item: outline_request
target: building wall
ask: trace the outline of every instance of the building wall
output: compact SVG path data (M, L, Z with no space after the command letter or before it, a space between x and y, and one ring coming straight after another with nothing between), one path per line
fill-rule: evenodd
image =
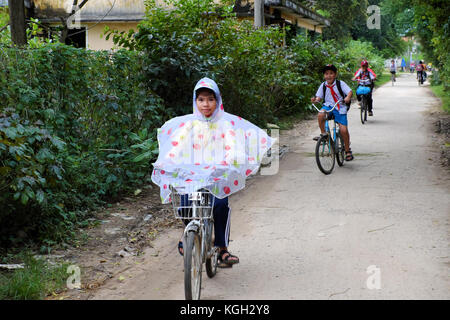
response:
M307 21L302 20L302 19L297 16L286 13L282 13L281 16L284 19L290 22L291 24L296 25L299 27L304 28L308 30L314 31L318 33L322 33L323 32L322 27L316 26L316 29L315 26Z
M105 26L108 26L110 29L117 30L120 32L124 31L127 32L131 29L137 30L138 22L108 22L106 23L101 23L97 24L93 23L83 24L88 28L86 36L87 38L87 48L94 50L111 50L114 46L114 44L111 36L109 40L108 41L104 35L101 37L104 31Z
M128 18L142 17L145 11L144 0L89 0L80 11L80 17L82 20L89 19L97 19L102 17L107 13L109 18L113 17L124 18L130 17ZM54 18L55 16L64 15L72 10L73 0L33 0L35 7L36 15L42 18Z

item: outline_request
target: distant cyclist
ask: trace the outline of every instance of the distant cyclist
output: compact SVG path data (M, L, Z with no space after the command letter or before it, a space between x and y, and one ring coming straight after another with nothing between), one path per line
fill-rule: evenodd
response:
M423 61L420 61L419 64L418 63L416 67L417 77L415 78L419 79L423 79L421 81L422 84L425 79L424 72L425 74L426 67L423 63Z
M369 104L368 106L369 116L373 116L373 104L372 93L374 86L374 80L375 82L377 76L374 72L374 71L369 68L369 64L367 60L363 60L361 63L361 67L355 74L352 80L357 80L355 79L364 80L371 80L371 84L370 85L371 91L369 94ZM358 95L357 96L358 101L361 101L361 97L362 96Z
M396 80L396 72L397 68L396 64L394 60L391 60L390 71L390 72L394 77L394 83Z

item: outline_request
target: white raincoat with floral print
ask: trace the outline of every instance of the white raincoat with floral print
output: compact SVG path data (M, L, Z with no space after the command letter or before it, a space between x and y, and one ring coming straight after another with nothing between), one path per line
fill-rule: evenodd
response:
M257 172L263 157L274 141L265 131L240 117L225 112L217 84L209 78L202 78L194 88L193 103L193 114L177 117L166 122L158 131L159 155L157 160L153 165L152 181L160 187L161 193L161 202L166 203L171 202L169 185L173 187L180 193L189 193L205 188L221 199L244 188L246 179L249 175ZM197 108L196 101L196 91L201 88L207 88L214 91L217 104L213 115L209 118L204 117Z

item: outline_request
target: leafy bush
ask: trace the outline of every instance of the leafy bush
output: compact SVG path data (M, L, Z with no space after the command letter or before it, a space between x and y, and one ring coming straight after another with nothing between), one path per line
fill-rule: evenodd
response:
M149 162L155 155L157 149L156 129L173 114L162 106L161 99L152 91L148 89L142 69L142 57L141 53L122 50L115 53L82 50L60 44L42 43L36 49L22 50L1 47L0 54L0 108L1 119L0 144L0 171L2 192L0 206L0 240L3 246L15 242L19 230L34 238L61 241L70 236L74 226L85 225L86 211L107 201L114 200L131 191L138 185L148 182L149 174ZM132 146L140 145L144 140L151 149L151 157L139 158L142 150Z

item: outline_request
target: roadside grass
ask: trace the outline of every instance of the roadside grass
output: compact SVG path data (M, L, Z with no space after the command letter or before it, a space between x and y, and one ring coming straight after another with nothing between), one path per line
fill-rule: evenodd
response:
M389 73L382 73L381 76L377 77L376 81L375 82L375 88L378 87L379 87L391 81L391 74Z
M442 84L440 85L430 86L431 89L435 96L436 96L441 99L442 103L442 107L445 112L450 113L450 92L446 91L445 90L443 85Z
M49 295L61 292L65 289L66 281L69 276L67 269L70 263L57 264L53 265L42 259L37 259L28 252L10 258L6 262L4 258L2 263L14 261L16 264L18 260L25 265L23 269L0 271L0 300L38 300L43 299Z

